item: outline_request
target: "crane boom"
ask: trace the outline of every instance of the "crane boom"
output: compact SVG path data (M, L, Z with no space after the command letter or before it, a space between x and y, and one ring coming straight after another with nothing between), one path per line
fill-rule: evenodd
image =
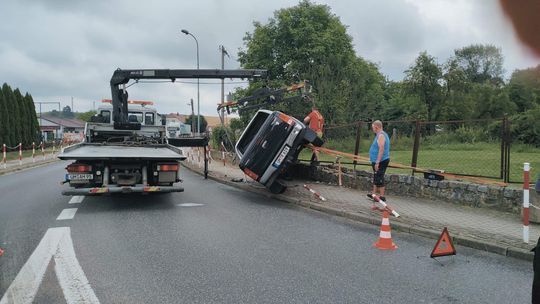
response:
M208 79L215 79L236 78L244 79L263 78L267 76L267 71L259 69L244 69L232 70L210 69L144 69L128 70L116 69L110 81L112 99L114 126L115 129L132 130L140 129L140 123L128 123L128 95L124 85L131 80L137 81L143 79L150 79L169 80L173 82L177 79L193 79L197 78Z

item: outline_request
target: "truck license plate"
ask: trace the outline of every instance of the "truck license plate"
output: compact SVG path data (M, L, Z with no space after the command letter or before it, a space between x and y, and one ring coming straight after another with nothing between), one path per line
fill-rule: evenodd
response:
M93 179L93 174L68 174L68 180L89 180Z
M278 158L274 164L274 167L279 167L287 155L290 149L290 147L286 145L282 151Z

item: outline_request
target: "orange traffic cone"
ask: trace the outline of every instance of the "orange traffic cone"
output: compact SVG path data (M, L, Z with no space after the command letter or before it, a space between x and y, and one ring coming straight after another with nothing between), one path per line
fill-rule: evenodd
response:
M377 242L374 243L373 246L379 249L384 250L394 250L398 248L398 246L397 245L393 243L391 236L391 229L389 219L389 212L385 210L384 212L383 210L383 217L380 232L380 236Z

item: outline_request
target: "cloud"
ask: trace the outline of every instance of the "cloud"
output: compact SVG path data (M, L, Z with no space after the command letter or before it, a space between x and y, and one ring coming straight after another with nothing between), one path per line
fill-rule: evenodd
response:
M267 22L275 10L296 5L296 1L258 1L236 0L224 1L214 0L184 1L162 0L147 2L120 1L32 0L4 0L0 12L0 81L30 92L37 101L61 101L66 106L74 96L75 110L87 110L93 107L94 102L110 96L109 80L115 68L196 68L196 51L194 39L181 33L179 29L186 28L198 38L201 68L219 68L221 64L218 46L224 44L232 58L226 58L225 68L238 68L237 53L242 46L245 33L253 30L253 21ZM502 47L506 60L505 67L509 74L513 69L536 65L539 61L533 58L520 46L495 1L394 0L338 1L316 1L326 3L348 28L348 33L352 36L357 54L378 64L385 75L394 80L402 79L404 70L413 62L418 53L425 50L443 62L453 54L453 50L474 43L491 43ZM191 98L196 100L197 92L195 84L178 82L173 84L138 84L129 89L132 99L154 100L161 112L191 112L187 104ZM201 113L213 115L220 98L220 84L201 84ZM225 92L232 91L235 85L226 85Z

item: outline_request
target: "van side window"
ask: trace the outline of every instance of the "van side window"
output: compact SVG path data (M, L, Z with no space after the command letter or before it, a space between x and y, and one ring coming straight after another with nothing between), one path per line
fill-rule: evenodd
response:
M145 113L145 120L144 124L147 125L154 125L154 113Z

